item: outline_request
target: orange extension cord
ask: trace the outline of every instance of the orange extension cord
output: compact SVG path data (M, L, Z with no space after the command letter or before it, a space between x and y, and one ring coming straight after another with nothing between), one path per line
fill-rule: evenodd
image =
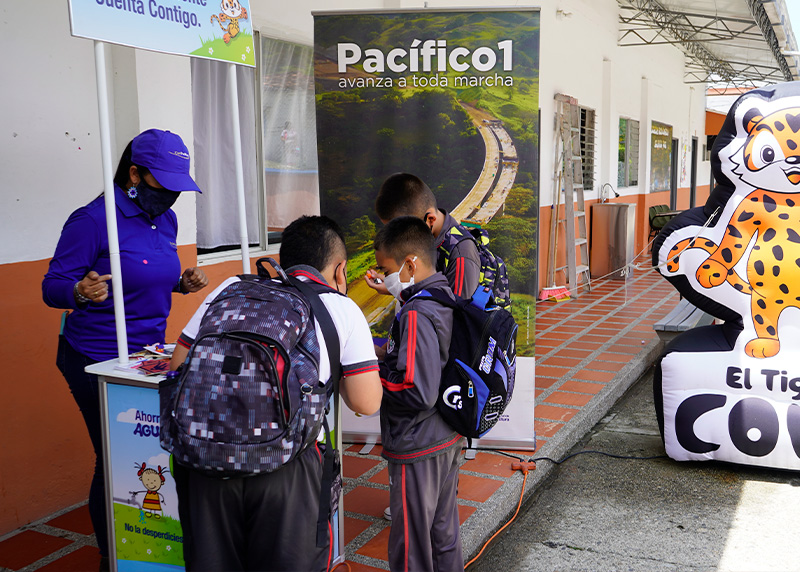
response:
M477 561L491 542L506 528L513 522L518 515L522 503L529 470L535 469L535 463L528 461L529 462L512 463L512 470L520 470L524 476L518 505L514 514L511 519L489 538L483 546L480 551L473 559L466 563L465 569ZM343 561L336 565L331 571L332 572L336 570L343 565L347 568L348 572L352 571L347 561Z
M524 476L518 505L516 511L510 520L488 539L479 552L473 559L466 563L465 568L467 568L477 561L491 542L506 528L515 520L520 510L523 499L528 473L530 469L535 469L535 464L532 462L521 462L519 463L512 463L512 470L520 470Z

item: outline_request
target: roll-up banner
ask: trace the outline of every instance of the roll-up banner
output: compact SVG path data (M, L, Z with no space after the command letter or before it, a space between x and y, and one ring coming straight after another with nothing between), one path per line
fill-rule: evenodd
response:
M345 231L349 255L348 274L349 294L363 310L377 339L386 339L396 309L393 298L375 293L364 281L365 272L374 265L373 238L381 224L373 208L381 183L394 172L415 173L433 190L438 206L464 225L488 230L490 251L504 259L509 275L513 314L519 326L517 380L511 404L502 421L479 442L481 446L534 447L534 325L537 284L538 205L539 11L535 9L486 10L315 13L315 78L321 212L335 219ZM378 418L362 419L344 410L344 439L374 440L379 433Z

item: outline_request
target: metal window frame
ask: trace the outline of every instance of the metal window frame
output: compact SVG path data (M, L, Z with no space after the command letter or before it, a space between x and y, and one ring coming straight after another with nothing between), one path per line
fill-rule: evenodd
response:
M262 89L263 73L262 35L259 30L254 30L254 42L257 47L255 57L255 76L256 74L254 101L256 107L255 120L255 130L258 135L256 139L256 155L258 163L257 175L258 195L259 244L260 249L265 252L269 246L267 226L268 214L267 210L266 187L264 172L263 149L263 93Z
M619 187L629 187L638 186L639 153L640 121L620 115L618 125L624 121L626 122L624 134L624 154L622 174L622 181L619 177L620 171L619 165L620 161L618 156L618 177L617 181Z
M595 171L596 157L596 111L591 108L581 106L580 111L581 117L580 130L581 152L584 188L587 190L593 189L596 181Z

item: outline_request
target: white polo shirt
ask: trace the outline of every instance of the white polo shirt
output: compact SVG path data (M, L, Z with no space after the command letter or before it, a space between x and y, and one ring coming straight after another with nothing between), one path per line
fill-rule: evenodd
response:
M331 288L329 292L320 293L320 298L330 315L338 335L340 347L340 361L345 377L371 371L378 371L378 362L375 354L372 336L366 320L361 310L355 302ZM187 324L177 342L188 349L194 341L200 328L201 320L212 301L229 285L241 279L235 276L227 279L208 295ZM315 317L315 327L320 350L320 381L324 384L331 375L326 343L320 326ZM319 273L311 267L299 266L289 269L290 274L305 282L313 281L328 286Z

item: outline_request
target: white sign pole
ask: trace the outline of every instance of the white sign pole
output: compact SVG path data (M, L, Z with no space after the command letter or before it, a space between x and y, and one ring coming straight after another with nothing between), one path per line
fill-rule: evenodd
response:
M120 257L120 250L117 229L115 195L113 176L114 169L112 161L110 131L110 114L108 102L108 90L104 43L99 41L94 41L97 91L100 131L101 150L103 170L105 207L109 249L111 279L115 317L119 363L128 364L128 350L123 293L123 287Z
M249 245L246 216L244 183L240 121L238 103L238 93L236 65L228 64L228 73L229 93L231 100L231 116L233 129L234 151L238 209L239 227L242 255L243 272L246 274L250 273Z

